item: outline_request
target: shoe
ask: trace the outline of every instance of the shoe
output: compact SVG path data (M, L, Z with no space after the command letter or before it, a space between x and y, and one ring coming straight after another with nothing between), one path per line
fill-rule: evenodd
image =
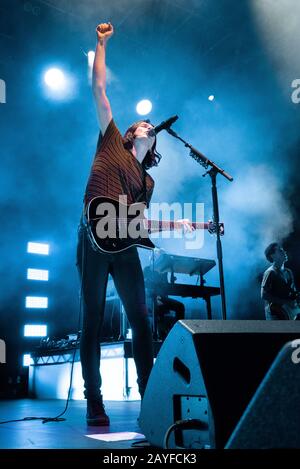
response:
M109 417L106 413L105 410L105 406L104 408L102 397L101 397L97 399L87 399L87 412L86 417L87 425L92 426L106 426L110 425L110 421Z

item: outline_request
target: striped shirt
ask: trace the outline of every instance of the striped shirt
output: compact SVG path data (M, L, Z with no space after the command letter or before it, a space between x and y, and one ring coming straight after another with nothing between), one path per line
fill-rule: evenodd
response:
M87 184L84 200L85 204L88 204L92 198L99 196L109 197L119 201L119 195L126 195L128 204L139 202L145 202L148 207L154 188L154 182L152 178L144 169L141 164L133 154L128 150L124 148L122 136L112 118L103 136L100 132L96 153Z

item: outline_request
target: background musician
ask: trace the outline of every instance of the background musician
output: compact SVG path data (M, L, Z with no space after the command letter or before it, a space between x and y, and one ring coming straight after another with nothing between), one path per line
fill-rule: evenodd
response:
M149 315L153 315L153 304L154 306L154 313L156 317L158 338L161 339L165 339L169 331L178 320L184 319L185 313L185 307L183 303L170 297L167 295L157 295L155 292L155 284L159 285L168 283L168 272L164 272L162 273L155 269L155 264L153 263L143 269L146 287L146 298ZM157 262L161 255L165 254L165 250L156 248L154 254ZM147 289L147 285L151 285L151 289Z
M298 296L294 281L294 277L292 271L285 267L285 263L288 259L287 253L279 243L273 242L265 250L266 259L273 264L264 272L261 287L261 296L265 301L265 316L267 320L278 320L299 319L298 315L300 312L296 301Z

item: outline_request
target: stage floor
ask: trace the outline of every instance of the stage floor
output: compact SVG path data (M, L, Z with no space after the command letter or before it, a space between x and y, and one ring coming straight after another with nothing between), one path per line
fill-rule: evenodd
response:
M0 449L107 449L131 449L133 441L140 441L144 439L137 421L140 409L140 401L105 401L105 407L111 422L110 427L88 427L85 420L86 406L86 401L74 401L69 402L68 411L62 416L67 420L59 422L50 422L43 424L41 420L36 420L6 423L0 425ZM0 401L0 422L28 417L55 417L65 409L65 400L45 400L21 399ZM116 441L103 441L88 437L97 435L107 439L116 437Z
M32 468L44 465L79 463L84 467L92 463L96 467L111 466L138 469L145 467L145 461L149 463L182 464L186 457L188 462L197 463L203 467L216 467L220 468L235 467L247 468L260 467L274 467L274 459L283 467L292 462L289 452L283 450L277 451L273 454L271 450L257 451L223 451L186 449L166 450L149 446L141 434L137 421L140 409L140 401L106 401L105 406L111 420L111 427L87 427L85 420L85 401L70 401L67 413L63 416L67 420L60 422L51 422L43 424L41 420L14 422L0 425L0 463L27 465ZM66 402L62 400L43 400L24 399L0 401L0 422L27 417L54 417L63 411ZM118 441L102 441L87 436L94 436L98 435L106 438L117 436ZM140 443L136 446L132 446L133 443Z

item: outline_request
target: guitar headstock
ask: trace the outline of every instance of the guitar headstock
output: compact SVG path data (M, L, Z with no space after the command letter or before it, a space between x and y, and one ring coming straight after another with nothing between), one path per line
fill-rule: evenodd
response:
M213 221L209 221L208 224L208 232L211 234L215 234L219 231L220 236L223 236L225 231L224 228L224 223L220 222L218 225Z

